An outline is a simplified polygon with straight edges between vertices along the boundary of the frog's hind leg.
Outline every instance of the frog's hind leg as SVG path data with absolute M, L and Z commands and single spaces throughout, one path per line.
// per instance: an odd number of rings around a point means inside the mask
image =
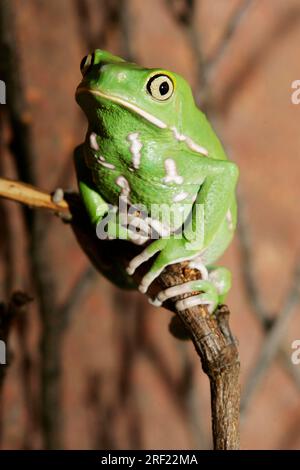
M 176 302 L 175 306 L 178 311 L 199 305 L 206 305 L 210 313 L 213 313 L 217 306 L 224 301 L 225 297 L 231 286 L 231 274 L 226 268 L 220 267 L 216 268 L 212 267 L 207 271 L 207 276 L 203 279 L 193 281 L 189 281 L 180 285 L 174 286 L 166 289 L 160 292 L 155 299 L 150 302 L 157 306 L 160 306 L 167 300 L 180 295 L 196 292 L 200 292 L 199 294 L 191 296 L 185 299 L 179 300 Z M 201 272 L 202 276 L 206 274 L 202 264 L 195 261 L 190 262 L 190 267 L 195 268 L 201 268 Z

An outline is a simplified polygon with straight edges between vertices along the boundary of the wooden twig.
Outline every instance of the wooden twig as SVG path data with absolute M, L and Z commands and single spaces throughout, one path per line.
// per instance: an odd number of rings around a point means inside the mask
M 192 340 L 198 355 L 201 360 L 203 370 L 209 377 L 211 393 L 211 408 L 214 449 L 239 449 L 239 408 L 240 398 L 239 371 L 240 367 L 237 346 L 230 331 L 228 320 L 230 312 L 226 306 L 222 306 L 214 316 L 210 315 L 205 307 L 199 306 L 176 312 L 173 301 L 166 306 L 175 312 L 184 326 Z M 103 259 L 105 259 L 107 269 L 110 274 L 115 266 L 122 263 L 125 267 L 135 251 L 141 248 L 122 240 L 99 240 L 87 217 L 87 214 L 77 194 L 70 194 L 65 196 L 65 200 L 58 204 L 52 202 L 51 197 L 33 187 L 16 182 L 8 184 L 6 180 L 0 179 L 0 196 L 23 203 L 36 208 L 47 209 L 55 213 L 71 214 L 70 224 L 81 247 L 95 266 L 103 270 Z M 165 269 L 151 288 L 157 291 L 168 287 L 199 278 L 199 272 L 188 267 L 187 263 L 183 262 L 172 265 Z M 134 279 L 138 282 L 142 274 L 138 270 Z M 19 191 L 14 191 L 16 186 Z M 186 295 L 180 297 L 186 297 L 191 294 Z
M 19 202 L 33 208 L 47 209 L 56 213 L 60 213 L 66 215 L 70 215 L 69 207 L 65 199 L 60 202 L 54 202 L 50 194 L 37 189 L 34 186 L 16 181 L 10 179 L 0 178 L 0 197 Z

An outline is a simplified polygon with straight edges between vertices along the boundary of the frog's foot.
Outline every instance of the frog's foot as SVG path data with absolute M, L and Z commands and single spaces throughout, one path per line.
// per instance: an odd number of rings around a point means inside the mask
M 209 312 L 212 313 L 215 309 L 217 307 L 219 298 L 218 293 L 213 283 L 209 281 L 201 280 L 197 280 L 193 281 L 190 281 L 183 284 L 171 287 L 164 290 L 159 293 L 155 300 L 150 302 L 157 306 L 161 306 L 163 302 L 171 298 L 186 294 L 192 293 L 198 291 L 202 293 L 200 294 L 191 296 L 185 299 L 179 300 L 175 303 L 176 309 L 180 311 L 199 305 L 207 305 Z
M 159 253 L 147 274 L 143 277 L 139 287 L 139 289 L 142 293 L 146 293 L 151 284 L 161 273 L 167 266 L 173 264 L 185 261 L 190 261 L 190 267 L 198 269 L 201 273 L 203 279 L 208 279 L 208 271 L 199 257 L 199 253 L 191 250 L 186 250 L 186 241 L 183 239 L 175 239 L 161 238 L 154 241 L 144 250 L 141 253 L 131 260 L 127 269 L 128 274 L 133 275 L 136 269 L 151 258 L 156 254 Z
M 51 200 L 56 204 L 58 204 L 63 201 L 64 197 L 64 190 L 62 188 L 58 188 L 52 193 L 51 198 Z
M 51 199 L 53 203 L 58 204 L 59 204 L 64 200 L 65 194 L 66 192 L 61 188 L 57 188 L 51 195 Z M 70 221 L 72 217 L 71 214 L 66 214 L 63 212 L 58 212 L 57 214 L 63 222 L 68 222 Z
M 218 305 L 223 302 L 225 297 L 231 286 L 231 273 L 226 268 L 220 267 L 211 270 L 206 279 L 191 281 L 165 289 L 158 294 L 156 298 L 150 301 L 154 306 L 161 306 L 166 300 L 185 294 L 190 294 L 194 292 L 200 291 L 200 294 L 191 296 L 185 299 L 178 300 L 175 305 L 176 309 L 180 311 L 192 307 L 199 305 L 207 305 L 208 311 L 212 314 Z M 189 266 L 203 271 L 203 265 L 196 265 L 198 262 L 194 261 L 189 264 Z
M 140 265 L 152 258 L 155 254 L 159 253 L 147 274 L 143 277 L 139 287 L 139 289 L 142 293 L 146 293 L 151 284 L 167 266 L 173 264 L 194 258 L 198 254 L 191 251 L 187 252 L 185 245 L 185 240 L 179 239 L 172 239 L 162 238 L 152 242 L 144 251 L 131 260 L 127 269 L 128 274 L 132 275 Z
M 166 239 L 158 239 L 152 243 L 144 250 L 138 255 L 131 260 L 127 268 L 127 273 L 132 276 L 136 270 L 145 262 L 149 260 L 154 255 L 162 250 L 166 245 Z M 143 278 L 139 287 L 139 290 L 144 294 L 148 289 L 148 288 L 155 278 L 159 276 L 163 269 L 164 269 L 165 265 L 161 264 L 156 267 L 156 261 L 150 270 Z

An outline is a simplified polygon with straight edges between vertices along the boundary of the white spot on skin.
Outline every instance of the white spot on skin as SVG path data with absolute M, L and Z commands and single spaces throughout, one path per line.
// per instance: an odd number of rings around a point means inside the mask
M 97 162 L 104 167 L 110 169 L 115 169 L 115 166 L 113 164 L 106 162 L 104 157 L 102 156 L 98 156 L 97 158 Z
M 205 148 L 201 146 L 196 143 L 189 137 L 179 133 L 175 126 L 170 128 L 171 129 L 176 140 L 181 141 L 185 141 L 189 148 L 194 151 L 206 156 L 208 156 L 208 150 Z
M 90 145 L 90 147 L 94 150 L 98 151 L 99 149 L 99 147 L 97 141 L 97 134 L 94 132 L 92 132 L 89 137 Z
M 130 147 L 130 151 L 132 155 L 132 162 L 134 169 L 138 169 L 140 165 L 142 144 L 139 138 L 139 133 L 137 132 L 133 132 L 135 133 L 130 133 L 127 137 L 128 141 L 131 143 Z
M 182 192 L 174 196 L 173 201 L 175 202 L 179 202 L 185 200 L 188 195 L 188 193 L 184 192 Z
M 229 230 L 233 231 L 233 224 L 232 215 L 230 210 L 228 210 L 226 214 L 226 222 L 227 220 Z
M 185 141 L 186 139 L 186 137 L 182 134 L 180 134 L 178 130 L 177 131 L 176 127 L 171 127 L 171 129 L 176 140 L 181 141 Z
M 173 182 L 177 184 L 182 184 L 183 182 L 183 177 L 179 175 L 178 176 L 175 160 L 169 158 L 165 160 L 164 164 L 166 172 L 166 176 L 163 178 L 163 182 L 167 183 L 171 183 Z
M 121 192 L 122 196 L 128 196 L 130 192 L 130 188 L 129 184 L 127 180 L 124 176 L 120 175 L 116 180 L 116 184 L 121 188 Z
M 191 138 L 187 137 L 186 138 L 186 142 L 190 149 L 203 155 L 208 156 L 208 150 L 205 148 L 201 146 L 194 142 Z
M 117 80 L 120 82 L 124 81 L 127 77 L 127 74 L 124 72 L 119 72 L 117 75 Z

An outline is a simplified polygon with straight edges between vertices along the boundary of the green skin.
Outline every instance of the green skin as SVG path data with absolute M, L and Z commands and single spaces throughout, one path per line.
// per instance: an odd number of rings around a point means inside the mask
M 160 69 L 146 69 L 103 51 L 98 50 L 83 59 L 81 68 L 83 77 L 76 93 L 76 100 L 87 116 L 89 125 L 85 143 L 76 149 L 75 161 L 80 192 L 92 223 L 96 225 L 104 221 L 109 236 L 130 240 L 141 245 L 148 240 L 146 230 L 139 236 L 133 235 L 132 227 L 119 226 L 120 212 L 117 219 L 108 217 L 116 212 L 119 198 L 129 205 L 142 205 L 148 212 L 154 204 L 162 204 L 173 211 L 168 224 L 168 235 L 158 228 L 159 237 L 146 245 L 143 251 L 130 262 L 126 273 L 131 276 L 140 265 L 156 254 L 155 260 L 139 286 L 141 292 L 146 292 L 150 285 L 166 266 L 184 260 L 190 260 L 190 266 L 201 271 L 202 279 L 168 289 L 160 293 L 152 302 L 157 305 L 174 296 L 198 290 L 199 294 L 176 303 L 178 310 L 201 304 L 207 304 L 211 312 L 223 301 L 231 285 L 231 276 L 228 269 L 212 267 L 212 263 L 224 252 L 231 240 L 236 226 L 236 205 L 235 190 L 238 177 L 238 167 L 228 160 L 221 144 L 205 116 L 196 106 L 189 86 L 183 78 L 176 74 Z M 174 233 L 186 215 L 183 206 L 193 208 L 183 233 L 179 236 Z M 166 210 L 149 219 L 147 224 L 153 226 L 153 218 L 161 227 L 166 219 Z M 200 203 L 202 211 L 195 210 Z

